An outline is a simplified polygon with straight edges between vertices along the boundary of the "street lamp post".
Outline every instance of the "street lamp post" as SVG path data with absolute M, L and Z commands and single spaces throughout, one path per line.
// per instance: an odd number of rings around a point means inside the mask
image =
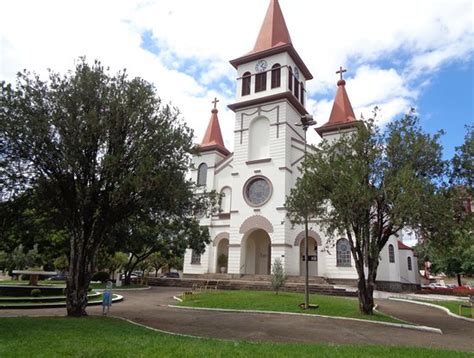
M 305 258 L 305 298 L 304 305 L 305 309 L 309 309 L 309 270 L 308 247 L 308 216 L 307 207 L 305 207 L 304 221 L 305 229 L 304 248 L 305 254 L 304 252 Z M 300 120 L 302 122 L 295 125 L 301 126 L 304 132 L 304 160 L 306 160 L 307 150 L 307 131 L 310 126 L 316 125 L 316 122 L 311 115 L 307 114 L 302 116 Z

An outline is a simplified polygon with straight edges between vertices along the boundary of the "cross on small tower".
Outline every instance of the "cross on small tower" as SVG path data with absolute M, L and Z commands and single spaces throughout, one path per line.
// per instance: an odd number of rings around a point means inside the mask
M 211 103 L 215 104 L 214 105 L 214 109 L 216 109 L 216 106 L 219 101 L 216 97 L 215 98 Z
M 345 68 L 344 70 L 342 66 L 341 65 L 339 71 L 336 71 L 336 74 L 340 74 L 340 80 L 343 80 L 343 73 L 348 71 Z

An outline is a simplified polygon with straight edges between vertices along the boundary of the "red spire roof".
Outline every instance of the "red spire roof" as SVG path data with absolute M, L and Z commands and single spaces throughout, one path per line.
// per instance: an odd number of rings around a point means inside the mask
M 291 39 L 281 9 L 277 0 L 271 0 L 253 50 L 253 53 L 264 51 L 285 44 L 291 44 Z
M 226 156 L 231 153 L 225 148 L 222 136 L 218 118 L 217 114 L 218 110 L 214 107 L 211 112 L 211 117 L 206 131 L 204 137 L 200 146 L 200 151 L 203 152 L 203 151 L 216 150 L 222 154 Z
M 236 68 L 241 64 L 256 60 L 263 57 L 287 51 L 293 59 L 303 75 L 305 76 L 306 80 L 313 79 L 312 75 L 294 48 L 278 0 L 271 0 L 256 41 L 253 50 L 245 55 L 230 61 L 231 64 Z
M 398 240 L 397 239 L 398 249 L 401 250 L 411 250 L 413 249 L 402 242 L 403 241 Z
M 325 124 L 315 130 L 321 135 L 326 132 L 334 130 L 352 127 L 357 121 L 355 117 L 354 112 L 345 88 L 346 81 L 342 78 L 342 73 L 346 71 L 341 68 L 340 71 L 335 73 L 340 73 L 341 79 L 337 83 L 338 88 L 335 97 L 332 110 L 329 119 Z

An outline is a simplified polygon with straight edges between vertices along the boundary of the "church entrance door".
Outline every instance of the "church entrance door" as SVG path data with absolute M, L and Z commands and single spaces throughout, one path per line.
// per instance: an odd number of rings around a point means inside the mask
M 308 270 L 309 268 L 309 276 L 318 276 L 318 256 L 317 243 L 315 239 L 311 237 L 308 237 L 308 249 L 309 265 Z M 305 259 L 304 239 L 302 239 L 300 243 L 300 274 L 302 277 L 305 273 Z
M 245 260 L 244 273 L 248 274 L 265 275 L 269 275 L 271 268 L 271 241 L 267 232 L 261 229 L 257 229 L 249 234 L 245 241 L 245 252 L 243 253 L 245 256 Z
M 228 267 L 229 244 L 229 239 L 222 239 L 218 242 L 217 246 L 216 265 L 216 273 L 227 273 Z M 224 272 L 222 272 L 222 267 L 224 268 Z M 225 255 L 225 260 L 224 258 Z

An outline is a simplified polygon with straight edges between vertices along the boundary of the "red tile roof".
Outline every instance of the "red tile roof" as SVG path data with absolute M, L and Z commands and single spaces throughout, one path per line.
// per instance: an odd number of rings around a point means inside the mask
M 230 62 L 236 69 L 238 65 L 264 57 L 287 51 L 288 52 L 306 79 L 309 80 L 313 78 L 311 73 L 302 60 L 294 48 L 292 44 L 291 38 L 279 4 L 277 0 L 271 0 L 269 6 L 256 41 L 253 50 L 245 55 L 230 61 Z
M 225 147 L 217 115 L 218 111 L 215 107 L 211 112 L 211 117 L 206 131 L 204 137 L 200 146 L 200 151 L 203 152 L 203 151 L 216 150 L 227 156 L 230 153 Z
M 357 121 L 355 117 L 354 112 L 345 88 L 346 81 L 342 79 L 337 82 L 338 88 L 335 97 L 332 110 L 328 121 L 320 127 L 315 130 L 321 135 L 326 132 L 334 130 L 352 127 Z
M 401 250 L 413 250 L 412 248 L 404 244 L 402 241 L 398 240 L 397 239 L 398 249 Z
M 282 13 L 278 0 L 271 0 L 253 50 L 254 53 L 264 51 L 274 47 L 276 47 L 287 44 L 291 44 L 291 38 Z

